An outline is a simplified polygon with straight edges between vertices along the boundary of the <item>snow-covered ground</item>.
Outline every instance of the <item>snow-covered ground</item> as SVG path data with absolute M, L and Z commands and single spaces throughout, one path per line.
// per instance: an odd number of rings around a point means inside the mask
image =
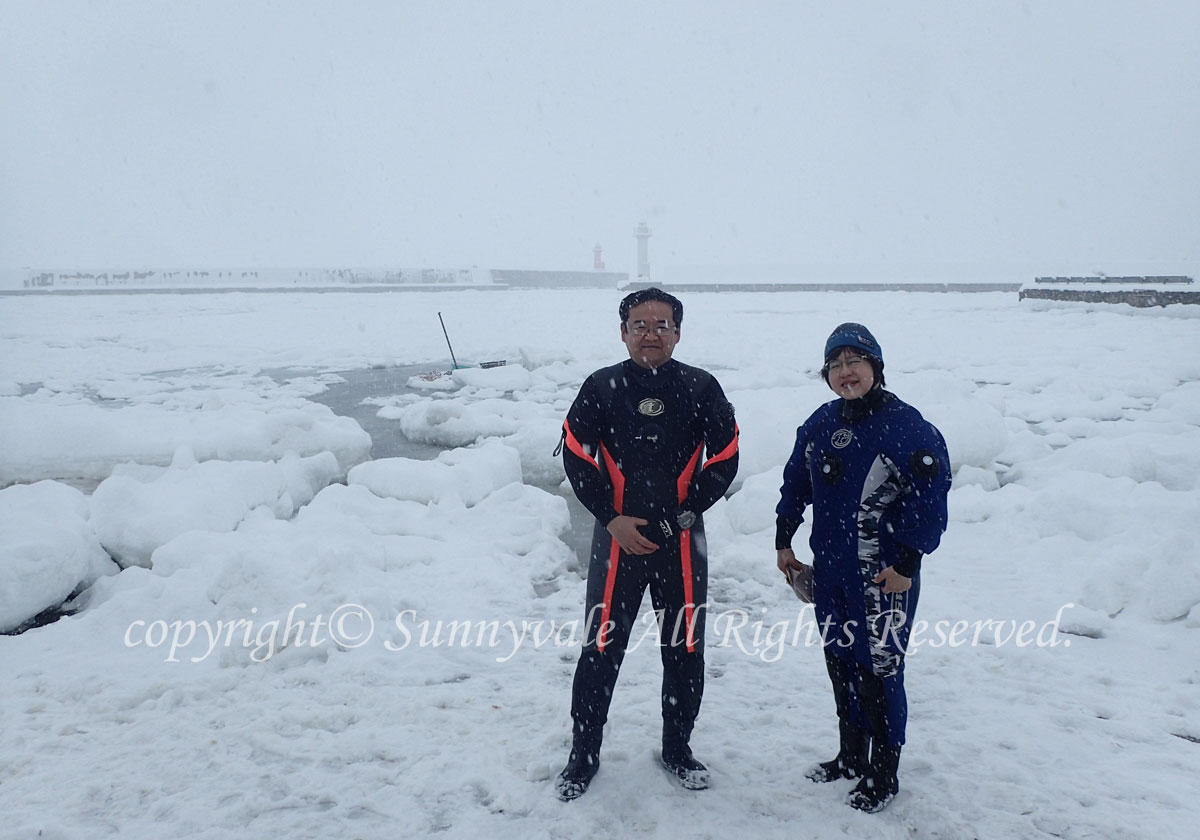
M 89 582 L 72 617 L 0 641 L 0 838 L 319 837 L 728 837 L 1150 838 L 1191 836 L 1200 814 L 1200 569 L 1195 528 L 1200 515 L 1200 314 L 1180 306 L 1159 309 L 1018 303 L 1015 294 L 689 294 L 677 358 L 714 369 L 739 412 L 743 464 L 734 493 L 707 516 L 711 562 L 708 685 L 693 747 L 714 773 L 711 791 L 685 793 L 656 765 L 659 659 L 648 631 L 625 661 L 597 781 L 579 802 L 558 803 L 550 786 L 567 753 L 569 694 L 585 590 L 554 449 L 562 416 L 585 374 L 621 358 L 614 292 L 515 292 L 372 295 L 245 294 L 0 299 L 0 487 L 0 533 L 0 623 L 10 629 Z M 835 750 L 833 703 L 810 621 L 773 566 L 773 505 L 796 425 L 830 395 L 815 374 L 825 335 L 844 319 L 866 322 L 885 348 L 888 384 L 944 430 L 956 469 L 949 532 L 926 569 L 908 676 L 911 716 L 898 799 L 882 814 L 865 816 L 842 804 L 849 784 L 811 785 L 800 773 Z M 368 458 L 370 440 L 355 423 L 312 401 L 339 371 L 378 365 L 446 364 L 437 311 L 443 311 L 459 360 L 509 359 L 504 369 L 461 371 L 450 385 L 375 400 L 408 437 L 447 448 L 435 462 Z

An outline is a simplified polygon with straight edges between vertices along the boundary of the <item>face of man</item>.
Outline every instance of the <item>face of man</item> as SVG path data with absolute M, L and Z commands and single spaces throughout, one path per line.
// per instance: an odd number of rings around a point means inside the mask
M 680 328 L 674 321 L 670 304 L 662 301 L 648 301 L 631 308 L 626 322 L 621 325 L 621 336 L 632 360 L 643 368 L 654 369 L 660 367 L 670 360 L 675 346 L 680 338 Z
M 829 362 L 828 383 L 831 389 L 839 396 L 849 400 L 860 398 L 870 391 L 874 384 L 874 370 L 861 351 L 850 348 L 844 348 L 835 358 Z

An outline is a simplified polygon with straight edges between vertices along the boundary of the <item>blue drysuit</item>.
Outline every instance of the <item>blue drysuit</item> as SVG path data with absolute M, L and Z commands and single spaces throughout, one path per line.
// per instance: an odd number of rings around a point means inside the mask
M 837 399 L 820 407 L 798 430 L 794 450 L 785 468 L 777 514 L 795 530 L 808 506 L 812 507 L 813 590 L 817 621 L 825 632 L 824 646 L 839 717 L 890 745 L 904 744 L 907 705 L 903 681 L 904 655 L 920 590 L 920 557 L 936 549 L 947 524 L 947 496 L 951 482 L 949 459 L 943 435 L 914 408 L 888 392 L 878 389 L 857 400 Z M 887 565 L 913 580 L 908 592 L 886 595 L 873 580 Z

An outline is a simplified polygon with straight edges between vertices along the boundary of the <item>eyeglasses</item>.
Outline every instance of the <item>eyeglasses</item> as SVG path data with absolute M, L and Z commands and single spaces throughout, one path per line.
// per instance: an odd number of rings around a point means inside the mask
M 857 370 L 863 365 L 867 363 L 867 358 L 860 356 L 852 356 L 842 360 L 837 360 L 827 363 L 826 368 L 827 372 L 833 374 L 841 371 L 844 365 L 847 370 Z
M 637 336 L 645 336 L 652 333 L 658 336 L 662 336 L 674 331 L 676 327 L 671 321 L 658 321 L 653 326 L 642 320 L 626 322 L 628 331 Z

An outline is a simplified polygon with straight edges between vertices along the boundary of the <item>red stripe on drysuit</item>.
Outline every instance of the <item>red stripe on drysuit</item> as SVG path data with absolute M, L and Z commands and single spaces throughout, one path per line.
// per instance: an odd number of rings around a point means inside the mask
M 597 641 L 597 650 L 603 652 L 607 643 L 607 630 L 610 617 L 619 558 L 620 546 L 615 538 L 611 538 L 609 561 L 606 578 L 604 598 Z M 613 488 L 613 506 L 619 516 L 622 512 L 625 479 L 616 462 L 602 442 L 600 448 Z
M 571 430 L 568 422 L 564 421 L 565 442 L 568 449 L 578 457 L 591 463 L 599 470 L 600 466 L 594 457 L 588 454 Z
M 739 448 L 738 442 L 739 438 L 739 429 L 735 423 L 735 431 L 731 441 L 721 452 L 707 460 L 701 469 L 706 468 L 712 464 L 728 459 L 738 452 Z
M 693 617 L 694 605 L 691 553 L 691 534 L 689 529 L 680 532 L 681 573 L 683 577 L 684 605 L 687 634 L 686 642 L 688 652 L 694 652 L 695 645 Z M 703 443 L 696 449 L 677 481 L 677 497 L 680 504 L 686 499 L 692 478 L 701 454 Z

